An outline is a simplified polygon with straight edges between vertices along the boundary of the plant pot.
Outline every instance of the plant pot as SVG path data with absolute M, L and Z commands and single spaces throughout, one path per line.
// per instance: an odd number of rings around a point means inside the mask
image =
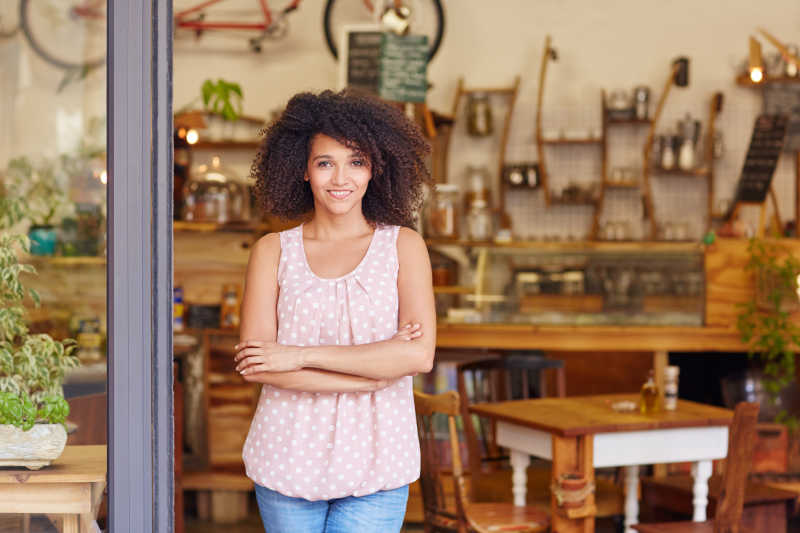
M 24 466 L 32 470 L 36 470 L 49 464 L 60 456 L 66 444 L 67 435 L 63 425 L 59 424 L 37 424 L 29 430 L 25 431 L 12 425 L 5 424 L 0 426 L 0 466 Z
M 53 226 L 45 225 L 35 225 L 30 228 L 28 235 L 31 242 L 30 252 L 34 255 L 46 256 L 50 256 L 54 254 L 56 245 L 57 237 L 56 230 Z
M 771 298 L 772 292 L 777 292 L 778 298 L 778 311 L 790 313 L 794 313 L 800 309 L 800 293 L 798 287 L 796 274 L 792 274 L 794 278 L 790 287 L 777 275 L 765 269 L 759 269 L 756 280 L 756 304 L 761 310 L 768 311 L 773 311 L 775 306 Z
M 575 473 L 566 473 L 560 475 L 551 488 L 555 496 L 559 506 L 566 509 L 575 508 L 579 508 L 585 505 L 586 497 L 593 492 L 594 488 L 592 484 L 589 484 L 587 478 Z

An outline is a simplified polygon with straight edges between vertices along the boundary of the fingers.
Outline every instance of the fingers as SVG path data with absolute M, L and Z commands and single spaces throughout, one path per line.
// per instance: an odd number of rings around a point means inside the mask
M 261 364 L 266 362 L 265 357 L 260 355 L 250 355 L 252 356 L 245 357 L 239 361 L 235 368 L 236 371 L 241 373 L 245 369 L 256 364 Z
M 240 349 L 237 353 L 234 358 L 234 362 L 237 362 L 246 357 L 257 355 L 263 355 L 264 353 L 263 348 L 255 347 L 246 347 Z
M 243 348 L 248 347 L 263 347 L 268 343 L 265 341 L 263 341 L 252 339 L 242 341 L 234 346 L 234 351 L 237 351 Z
M 403 340 L 412 340 L 422 336 L 421 324 L 417 323 L 408 323 L 399 330 L 393 337 Z
M 243 376 L 247 376 L 258 373 L 263 372 L 267 372 L 271 369 L 266 365 L 262 363 L 257 363 L 252 365 L 241 370 L 240 373 Z

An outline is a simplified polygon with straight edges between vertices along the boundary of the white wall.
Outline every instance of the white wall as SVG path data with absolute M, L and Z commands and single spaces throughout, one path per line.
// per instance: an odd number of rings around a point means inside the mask
M 532 142 L 538 74 L 545 34 L 551 34 L 560 59 L 549 66 L 543 116 L 545 129 L 587 129 L 600 124 L 600 90 L 650 85 L 655 102 L 666 79 L 672 59 L 682 54 L 691 57 L 690 87 L 671 91 L 659 130 L 673 129 L 676 119 L 689 112 L 706 123 L 711 93 L 722 90 L 725 100 L 718 126 L 725 134 L 726 155 L 717 164 L 716 198 L 730 198 L 739 174 L 754 119 L 762 104 L 758 91 L 735 86 L 734 77 L 747 52 L 747 39 L 760 25 L 785 41 L 800 42 L 800 2 L 789 0 L 754 2 L 747 0 L 605 0 L 601 2 L 558 0 L 444 0 L 447 26 L 441 50 L 428 69 L 432 88 L 428 102 L 433 109 L 450 112 L 458 78 L 463 76 L 468 87 L 509 85 L 520 74 L 522 83 L 512 125 L 508 159 L 535 160 L 537 156 Z M 245 89 L 245 113 L 265 116 L 282 106 L 293 93 L 302 90 L 318 90 L 336 86 L 338 72 L 321 35 L 323 0 L 305 1 L 293 17 L 289 36 L 282 43 L 267 43 L 261 56 L 248 52 L 241 42 L 234 52 L 214 51 L 214 42 L 176 44 L 175 69 L 175 106 L 193 100 L 204 78 L 217 75 L 240 82 Z M 515 196 L 509 203 L 522 236 L 542 236 L 561 233 L 559 228 L 570 224 L 584 228 L 592 210 L 567 208 L 545 210 L 537 195 Z M 702 182 L 656 179 L 653 185 L 659 218 L 678 217 L 689 211 L 704 212 L 705 192 Z M 465 135 L 463 122 L 452 140 L 449 173 L 451 182 L 459 180 L 467 163 L 486 164 L 495 173 L 498 139 L 473 140 Z M 547 154 L 552 166 L 561 160 L 574 175 L 554 176 L 554 180 L 596 180 L 600 160 L 587 149 L 566 148 Z M 784 156 L 775 181 L 784 220 L 794 212 L 794 172 L 789 156 Z M 638 160 L 644 136 L 626 139 L 622 133 L 618 165 Z M 494 99 L 497 126 L 504 109 L 502 99 Z M 775 50 L 764 41 L 765 54 Z M 696 236 L 703 228 L 695 222 Z M 245 160 L 238 164 L 245 171 Z
M 747 55 L 747 37 L 762 25 L 784 41 L 800 42 L 800 2 L 789 0 L 754 2 L 747 0 L 606 0 L 599 2 L 575 0 L 444 0 L 447 25 L 443 46 L 429 68 L 431 108 L 450 111 L 458 77 L 463 76 L 468 87 L 507 85 L 519 74 L 523 82 L 512 125 L 509 159 L 537 159 L 533 143 L 533 126 L 537 79 L 545 33 L 552 35 L 560 60 L 550 65 L 545 96 L 544 128 L 588 128 L 599 124 L 599 90 L 632 87 L 639 84 L 650 85 L 656 99 L 674 56 L 691 56 L 690 88 L 672 90 L 666 106 L 661 130 L 671 126 L 688 111 L 706 121 L 709 97 L 716 90 L 724 92 L 725 104 L 718 126 L 724 131 L 727 155 L 716 165 L 718 198 L 729 197 L 738 176 L 754 118 L 760 107 L 759 93 L 733 84 L 738 65 Z M 301 90 L 319 90 L 337 85 L 337 68 L 324 43 L 322 31 L 323 0 L 304 0 L 299 10 L 291 16 L 289 35 L 282 41 L 265 43 L 262 54 L 250 52 L 244 39 L 176 36 L 174 66 L 174 100 L 176 109 L 196 99 L 203 79 L 220 77 L 239 82 L 245 90 L 244 113 L 268 117 L 271 110 L 280 109 L 292 94 Z M 75 142 L 86 119 L 104 112 L 104 72 L 99 72 L 57 94 L 55 89 L 62 74 L 31 54 L 22 36 L 0 42 L 0 159 L 21 153 L 55 153 Z M 537 197 L 509 199 L 515 217 L 523 217 L 531 235 L 541 236 L 552 230 L 538 226 L 559 226 L 566 221 L 580 225 L 589 214 L 576 211 L 542 211 Z M 497 140 L 472 140 L 463 133 L 463 123 L 454 136 L 450 160 L 450 179 L 457 182 L 467 162 L 486 163 L 494 172 Z M 693 198 L 690 209 L 699 209 L 704 204 L 702 184 L 677 183 L 654 186 L 657 205 L 685 208 L 687 196 Z M 575 150 L 548 154 L 548 159 L 575 163 L 573 176 L 562 177 L 582 181 L 597 179 L 593 154 Z M 794 178 L 789 156 L 780 162 L 776 183 L 784 220 L 794 212 Z M 230 154 L 229 160 L 245 173 L 249 165 L 246 156 Z M 228 0 L 234 7 L 255 5 L 254 0 Z M 638 141 L 623 141 L 631 146 L 630 152 L 640 153 Z M 496 100 L 495 116 L 502 116 L 502 101 Z M 762 39 L 765 53 L 775 50 Z

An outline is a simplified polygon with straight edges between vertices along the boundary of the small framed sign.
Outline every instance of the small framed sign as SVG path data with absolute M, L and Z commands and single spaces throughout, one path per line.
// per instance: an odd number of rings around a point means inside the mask
M 375 95 L 379 95 L 380 75 L 380 60 L 383 32 L 378 24 L 360 24 L 343 26 L 339 49 L 339 80 L 338 88 L 352 87 Z
M 339 88 L 352 87 L 378 96 L 385 100 L 400 102 L 424 102 L 427 91 L 427 67 L 428 37 L 423 35 L 413 35 L 401 36 L 382 31 L 378 25 L 350 25 L 343 28 L 341 38 L 339 72 Z

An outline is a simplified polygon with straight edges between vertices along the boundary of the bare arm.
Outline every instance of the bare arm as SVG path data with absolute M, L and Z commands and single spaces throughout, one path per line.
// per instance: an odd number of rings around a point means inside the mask
M 382 381 L 351 375 L 312 369 L 303 369 L 298 371 L 284 372 L 260 372 L 249 374 L 243 376 L 246 381 L 272 385 L 280 388 L 308 392 L 333 393 L 338 392 L 372 392 L 388 385 L 388 381 Z
M 356 375 L 379 380 L 394 379 L 411 374 L 429 372 L 432 366 L 435 348 L 436 317 L 432 287 L 431 270 L 427 249 L 421 237 L 411 230 L 401 228 L 397 243 L 399 262 L 398 286 L 399 304 L 399 323 L 416 325 L 388 340 L 352 346 L 323 346 L 303 347 L 278 345 L 255 336 L 249 337 L 242 334 L 242 339 L 248 339 L 238 346 L 237 369 L 245 373 L 264 370 L 279 371 L 291 371 L 300 368 L 311 368 Z
M 277 337 L 277 316 L 276 309 L 278 292 L 277 273 L 280 256 L 280 240 L 278 234 L 270 234 L 261 238 L 253 247 L 248 264 L 241 310 L 242 320 L 240 330 L 240 339 L 261 339 L 275 344 Z M 340 373 L 309 369 L 290 372 L 256 372 L 242 376 L 246 381 L 269 384 L 277 387 L 308 392 L 356 392 L 376 390 L 385 386 L 386 382 Z

